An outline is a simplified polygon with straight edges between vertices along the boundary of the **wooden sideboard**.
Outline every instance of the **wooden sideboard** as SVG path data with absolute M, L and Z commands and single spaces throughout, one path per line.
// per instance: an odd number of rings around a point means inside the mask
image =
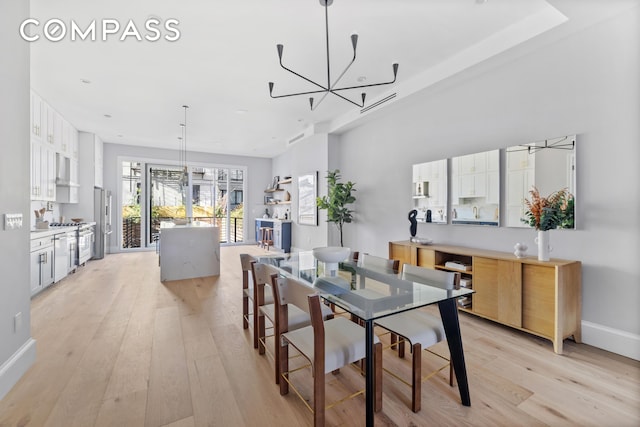
M 555 353 L 562 353 L 563 339 L 573 336 L 575 342 L 581 342 L 581 262 L 555 259 L 545 262 L 538 261 L 535 257 L 518 258 L 508 253 L 456 246 L 440 245 L 421 245 L 405 241 L 389 242 L 389 259 L 399 259 L 401 264 L 406 263 L 419 266 L 460 272 L 463 277 L 471 280 L 471 286 L 475 291 L 471 299 L 471 305 L 460 310 L 552 340 Z M 446 268 L 445 263 L 449 261 L 455 261 L 472 266 L 468 271 Z

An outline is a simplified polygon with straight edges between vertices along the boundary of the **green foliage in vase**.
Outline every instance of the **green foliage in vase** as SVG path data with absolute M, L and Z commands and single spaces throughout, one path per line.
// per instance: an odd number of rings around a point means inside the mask
M 559 228 L 574 228 L 574 197 L 566 188 L 555 192 L 547 197 L 540 196 L 539 190 L 534 186 L 530 193 L 530 200 L 525 198 L 525 204 L 527 208 L 525 215 L 522 221 L 535 229 L 544 231 Z
M 356 199 L 352 193 L 356 191 L 354 187 L 355 183 L 349 181 L 345 183 L 340 182 L 341 178 L 340 171 L 337 169 L 333 171 L 328 171 L 327 178 L 328 187 L 327 192 L 327 196 L 319 197 L 316 200 L 318 208 L 327 210 L 327 221 L 335 223 L 338 229 L 340 237 L 340 245 L 343 246 L 343 225 L 346 223 L 351 223 L 353 219 L 352 211 L 346 205 L 354 203 Z

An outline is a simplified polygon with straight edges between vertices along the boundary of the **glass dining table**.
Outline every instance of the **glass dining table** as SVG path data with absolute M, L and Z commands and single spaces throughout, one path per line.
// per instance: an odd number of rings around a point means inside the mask
M 332 276 L 324 274 L 324 264 L 315 259 L 312 252 L 260 256 L 258 261 L 276 266 L 282 276 L 291 277 L 303 281 L 317 289 L 324 300 L 344 310 L 362 320 L 365 326 L 366 352 L 366 372 L 374 372 L 373 359 L 374 329 L 376 320 L 399 313 L 438 303 L 461 399 L 463 406 L 470 406 L 470 398 L 457 307 L 457 299 L 473 293 L 473 290 L 465 288 L 449 290 L 412 280 L 404 279 L 392 270 L 374 267 L 363 268 L 350 259 L 339 264 L 339 271 Z M 365 399 L 366 403 L 366 426 L 374 426 L 374 375 L 366 375 Z

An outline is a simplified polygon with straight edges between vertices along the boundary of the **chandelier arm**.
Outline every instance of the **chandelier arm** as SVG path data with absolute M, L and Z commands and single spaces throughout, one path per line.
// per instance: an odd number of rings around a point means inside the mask
M 354 48 L 354 54 L 353 58 L 338 77 L 335 82 L 331 85 L 329 89 L 320 99 L 313 107 L 311 110 L 314 111 L 322 102 L 327 96 L 330 92 L 332 92 L 334 88 L 350 68 L 355 61 L 356 57 L 356 53 Z
M 270 93 L 270 97 L 273 98 L 278 98 L 289 97 L 293 96 L 304 95 L 320 93 L 328 92 L 328 90 L 322 89 L 324 90 L 320 90 L 312 91 L 295 93 L 280 95 L 274 95 Z
M 346 87 L 331 89 L 333 91 L 339 91 L 353 89 L 357 89 L 362 88 L 379 86 L 391 84 L 395 82 L 397 78 L 393 77 L 395 78 L 392 81 L 379 83 L 362 85 Z
M 334 95 L 357 106 L 361 108 L 364 107 L 364 102 L 361 104 L 358 103 L 347 98 L 332 90 L 329 91 L 329 92 Z
M 317 86 L 321 88 L 326 91 L 326 90 L 330 90 L 328 88 L 294 71 L 284 66 L 281 59 L 280 60 L 280 64 L 283 69 Z

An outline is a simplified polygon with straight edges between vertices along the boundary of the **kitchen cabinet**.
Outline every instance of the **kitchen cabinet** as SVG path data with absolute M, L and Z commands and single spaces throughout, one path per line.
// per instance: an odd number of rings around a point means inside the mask
M 30 134 L 32 139 L 34 138 L 41 141 L 44 126 L 43 125 L 43 108 L 44 110 L 43 101 L 39 95 L 32 91 L 31 90 L 30 97 Z
M 457 191 L 458 198 L 477 197 L 484 197 L 486 194 L 486 173 L 475 174 L 475 173 L 471 174 L 460 175 L 458 178 L 458 193 Z
M 515 227 L 522 226 L 521 218 L 523 218 L 525 213 L 525 205 L 524 200 L 529 196 L 528 192 L 533 186 L 535 182 L 535 156 L 530 155 L 527 150 L 507 152 L 506 161 L 506 213 L 507 217 L 506 222 L 507 226 Z
M 54 246 L 52 236 L 31 239 L 30 266 L 30 285 L 31 295 L 36 294 L 54 282 Z
M 273 247 L 283 252 L 289 253 L 291 249 L 291 221 L 283 221 L 276 219 L 255 219 L 255 234 L 256 242 L 259 242 L 261 238 L 260 234 L 260 227 L 269 227 L 273 228 Z
M 56 197 L 56 154 L 52 147 L 47 143 L 34 140 L 31 143 L 31 200 L 55 201 Z
M 471 297 L 471 303 L 467 308 L 459 307 L 459 310 L 484 318 L 551 340 L 555 353 L 562 353 L 563 339 L 573 336 L 576 342 L 581 342 L 581 262 L 569 260 L 553 259 L 547 262 L 539 262 L 536 257 L 516 258 L 513 254 L 494 251 L 446 245 L 420 245 L 406 241 L 389 243 L 389 258 L 398 259 L 402 262 L 425 267 L 460 272 L 463 278 L 467 279 L 475 292 Z M 457 270 L 446 266 L 446 261 L 457 261 L 470 266 L 469 270 Z
M 45 142 L 51 145 L 56 153 L 62 151 L 63 118 L 58 113 L 58 112 L 45 102 L 43 102 L 45 117 L 46 115 L 46 129 Z
M 58 152 L 66 157 L 77 159 L 78 157 L 78 139 L 77 130 L 66 120 L 62 119 L 62 129 L 60 149 Z

